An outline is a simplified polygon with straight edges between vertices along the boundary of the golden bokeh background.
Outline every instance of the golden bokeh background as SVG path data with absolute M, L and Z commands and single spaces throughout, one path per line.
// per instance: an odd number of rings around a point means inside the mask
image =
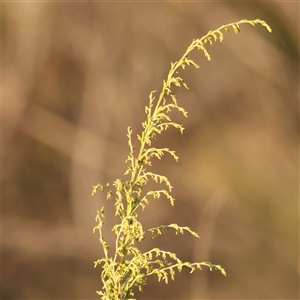
M 101 289 L 100 268 L 93 269 L 93 262 L 103 255 L 97 236 L 92 234 L 96 210 L 105 204 L 110 217 L 114 204 L 105 201 L 105 195 L 98 193 L 91 198 L 92 185 L 109 182 L 123 176 L 128 149 L 126 134 L 127 126 L 132 126 L 135 134 L 139 133 L 150 91 L 160 89 L 172 62 L 179 59 L 191 41 L 224 24 L 244 19 L 263 19 L 274 29 L 271 35 L 261 26 L 242 25 L 238 36 L 231 32 L 225 35 L 224 41 L 209 48 L 212 59 L 209 63 L 202 53 L 193 52 L 192 57 L 202 68 L 188 68 L 181 73 L 191 90 L 177 89 L 177 100 L 189 113 L 188 120 L 177 114 L 172 116 L 186 127 L 183 135 L 172 129 L 157 138 L 155 146 L 175 149 L 180 158 L 178 164 L 167 156 L 159 163 L 155 162 L 152 168 L 168 177 L 174 187 L 175 207 L 171 207 L 166 199 L 154 200 L 141 216 L 145 228 L 171 223 L 188 226 L 200 234 L 200 239 L 168 233 L 154 240 L 149 237 L 145 241 L 145 248 L 160 246 L 165 250 L 175 251 L 183 261 L 210 261 L 222 265 L 228 272 L 227 279 L 216 271 L 204 270 L 190 275 L 186 270 L 177 276 L 177 280 L 166 285 L 151 277 L 142 294 L 136 293 L 137 299 L 299 299 L 299 32 L 299 2 L 208 2 L 52 2 L 36 2 L 2 2 L 2 299 L 99 299 L 95 291 Z M 108 240 L 113 241 L 111 227 L 116 219 L 107 217 L 105 235 Z

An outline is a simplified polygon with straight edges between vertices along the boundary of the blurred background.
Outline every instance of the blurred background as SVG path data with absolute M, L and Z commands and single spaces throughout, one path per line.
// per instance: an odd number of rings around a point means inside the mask
M 172 116 L 186 128 L 183 135 L 173 128 L 156 139 L 155 146 L 175 149 L 180 158 L 178 164 L 167 156 L 152 168 L 167 176 L 174 187 L 175 206 L 171 207 L 166 199 L 152 201 L 140 218 L 146 228 L 171 223 L 188 226 L 200 234 L 200 239 L 168 233 L 154 240 L 147 238 L 143 247 L 147 249 L 158 246 L 166 250 L 175 251 L 183 261 L 210 261 L 223 266 L 229 275 L 225 278 L 217 271 L 202 270 L 191 275 L 186 270 L 179 274 L 175 282 L 157 284 L 157 277 L 150 278 L 144 292 L 135 294 L 138 299 L 299 299 L 299 108 L 299 2 L 150 2 L 2 2 L 2 279 L 2 299 L 99 299 L 95 291 L 101 289 L 100 268 L 93 269 L 93 262 L 104 255 L 97 236 L 92 234 L 97 210 L 105 204 L 109 217 L 113 213 L 113 202 L 107 202 L 100 192 L 91 198 L 92 186 L 122 178 L 127 167 L 124 162 L 128 154 L 127 126 L 133 126 L 134 136 L 142 131 L 141 122 L 145 119 L 144 108 L 151 90 L 160 90 L 172 62 L 178 60 L 194 38 L 199 38 L 222 25 L 243 19 L 264 19 L 273 29 L 272 35 L 260 26 L 241 25 L 241 34 L 227 33 L 223 42 L 208 48 L 213 60 L 209 63 L 201 52 L 190 55 L 202 68 L 188 68 L 180 73 L 191 90 L 177 89 L 177 101 L 190 113 L 187 120 L 177 113 Z M 114 241 L 111 229 L 116 219 L 107 217 L 104 234 L 109 241 Z

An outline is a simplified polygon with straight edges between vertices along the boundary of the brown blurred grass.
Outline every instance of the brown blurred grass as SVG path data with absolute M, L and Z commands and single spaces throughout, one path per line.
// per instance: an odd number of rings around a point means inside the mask
M 299 3 L 228 2 L 112 3 L 7 2 L 2 4 L 2 106 L 3 110 L 2 139 L 2 299 L 97 299 L 95 292 L 100 287 L 99 270 L 93 270 L 93 261 L 102 255 L 96 236 L 92 235 L 95 212 L 104 200 L 99 196 L 91 198 L 91 186 L 99 182 L 105 183 L 123 175 L 127 153 L 126 128 L 131 124 L 136 134 L 140 131 L 150 90 L 160 88 L 171 62 L 177 60 L 192 40 L 223 24 L 245 18 L 264 18 L 273 28 L 272 36 L 260 28 L 242 28 L 240 35 L 228 34 L 223 43 L 211 48 L 212 62 L 207 62 L 202 55 L 195 54 L 195 61 L 201 65 L 200 70 L 187 69 L 182 75 L 190 86 L 190 91 L 178 91 L 177 97 L 189 113 L 189 120 L 183 120 L 186 129 L 183 135 L 174 130 L 157 139 L 157 143 L 176 150 L 181 159 L 178 164 L 167 158 L 153 167 L 163 170 L 174 186 L 175 207 L 171 210 L 167 201 L 153 202 L 143 215 L 145 225 L 165 224 L 169 221 L 187 225 L 200 233 L 201 239 L 195 242 L 187 236 L 179 237 L 168 234 L 156 240 L 161 247 L 176 251 L 185 260 L 209 260 L 223 265 L 228 273 L 228 278 L 204 271 L 191 276 L 184 272 L 168 286 L 151 281 L 139 299 L 299 299 L 299 293 L 299 218 L 298 106 L 299 94 Z

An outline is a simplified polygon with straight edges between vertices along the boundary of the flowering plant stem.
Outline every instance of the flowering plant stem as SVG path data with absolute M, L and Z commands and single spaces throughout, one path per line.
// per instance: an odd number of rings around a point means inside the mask
M 239 33 L 241 24 L 261 25 L 271 32 L 271 28 L 264 20 L 244 20 L 224 25 L 213 31 L 209 31 L 206 35 L 193 41 L 179 60 L 171 64 L 171 68 L 166 79 L 163 83 L 162 89 L 156 102 L 154 95 L 156 91 L 151 92 L 149 98 L 149 104 L 145 107 L 146 119 L 142 124 L 143 130 L 141 134 L 136 136 L 140 143 L 137 153 L 132 143 L 132 128 L 128 127 L 127 132 L 129 152 L 126 162 L 128 166 L 125 175 L 130 178 L 126 180 L 116 179 L 113 184 L 114 189 L 112 191 L 109 184 L 104 185 L 98 184 L 93 187 L 92 196 L 98 190 L 107 192 L 107 200 L 114 198 L 115 213 L 120 219 L 120 223 L 115 225 L 112 230 L 116 236 L 114 254 L 110 256 L 110 244 L 103 238 L 102 228 L 105 216 L 103 207 L 97 213 L 96 218 L 97 226 L 94 227 L 93 232 L 98 231 L 100 236 L 99 240 L 103 248 L 104 256 L 95 262 L 95 267 L 99 265 L 102 267 L 101 279 L 103 284 L 102 290 L 96 292 L 105 300 L 123 300 L 134 299 L 135 287 L 141 292 L 146 284 L 148 276 L 156 275 L 158 279 L 168 283 L 169 278 L 175 280 L 175 270 L 181 271 L 183 267 L 190 268 L 190 274 L 206 265 L 210 270 L 217 269 L 226 277 L 226 272 L 222 266 L 207 262 L 182 262 L 175 253 L 155 248 L 142 253 L 140 249 L 140 245 L 148 231 L 153 238 L 169 229 L 175 230 L 176 234 L 187 232 L 195 237 L 199 237 L 197 233 L 186 226 L 182 227 L 176 224 L 163 225 L 145 230 L 140 222 L 138 213 L 144 210 L 151 198 L 157 199 L 164 195 L 173 206 L 175 200 L 171 195 L 172 186 L 167 177 L 150 171 L 151 163 L 153 158 L 161 159 L 164 154 L 168 152 L 178 162 L 178 157 L 174 151 L 167 148 L 158 148 L 150 146 L 153 139 L 171 126 L 177 128 L 183 134 L 184 127 L 171 119 L 169 113 L 174 109 L 178 110 L 187 118 L 187 113 L 184 108 L 178 105 L 176 97 L 172 90 L 173 86 L 189 88 L 179 74 L 179 70 L 191 65 L 199 69 L 199 66 L 187 55 L 195 49 L 202 51 L 207 59 L 211 59 L 205 44 L 213 45 L 217 41 L 222 42 L 224 35 L 223 31 L 228 32 L 231 27 L 235 33 Z M 166 188 L 144 192 L 144 188 L 150 179 L 159 184 L 165 184 Z

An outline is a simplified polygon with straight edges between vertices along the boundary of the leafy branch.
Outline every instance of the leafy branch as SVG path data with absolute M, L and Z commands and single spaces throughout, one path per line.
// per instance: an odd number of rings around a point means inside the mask
M 167 177 L 148 171 L 153 158 L 161 159 L 165 153 L 169 154 L 178 162 L 178 157 L 174 151 L 167 148 L 158 148 L 150 146 L 154 138 L 170 127 L 175 127 L 183 134 L 184 127 L 171 119 L 169 113 L 175 109 L 187 117 L 187 113 L 183 107 L 179 106 L 175 95 L 172 90 L 173 86 L 189 88 L 187 84 L 179 75 L 179 69 L 184 69 L 188 66 L 200 67 L 189 56 L 190 52 L 196 49 L 203 52 L 206 58 L 210 60 L 210 56 L 205 45 L 213 46 L 216 41 L 222 42 L 224 38 L 224 33 L 231 29 L 236 33 L 240 32 L 240 24 L 261 25 L 271 32 L 271 28 L 264 20 L 256 20 L 244 20 L 224 25 L 213 31 L 209 31 L 203 38 L 193 40 L 183 55 L 178 61 L 171 63 L 171 67 L 166 79 L 163 83 L 162 89 L 156 101 L 154 95 L 157 91 L 151 91 L 149 98 L 149 104 L 145 108 L 146 120 L 142 123 L 143 131 L 137 138 L 140 144 L 137 152 L 132 143 L 132 128 L 128 127 L 127 131 L 129 154 L 125 162 L 128 166 L 124 175 L 130 178 L 126 180 L 118 179 L 114 181 L 112 191 L 109 184 L 104 185 L 98 184 L 93 187 L 92 196 L 98 191 L 107 192 L 107 200 L 114 199 L 115 213 L 120 219 L 120 223 L 115 225 L 112 230 L 116 236 L 114 255 L 109 257 L 110 246 L 103 236 L 102 229 L 105 217 L 104 208 L 98 211 L 95 219 L 97 223 L 92 232 L 99 231 L 99 240 L 104 252 L 104 257 L 95 262 L 95 267 L 99 265 L 102 267 L 101 279 L 103 283 L 102 290 L 96 292 L 105 300 L 120 300 L 134 299 L 134 290 L 136 286 L 140 292 L 146 284 L 148 276 L 155 275 L 161 280 L 168 284 L 169 276 L 173 281 L 175 277 L 175 270 L 181 271 L 183 267 L 189 268 L 191 273 L 205 266 L 212 270 L 217 269 L 226 277 L 226 272 L 221 266 L 206 262 L 197 263 L 183 262 L 174 253 L 155 248 L 143 253 L 140 250 L 140 244 L 145 238 L 146 232 L 150 232 L 153 238 L 164 233 L 169 228 L 175 229 L 176 234 L 183 234 L 185 231 L 196 237 L 200 236 L 188 227 L 181 227 L 176 224 L 164 225 L 144 230 L 143 226 L 138 220 L 138 211 L 143 211 L 149 203 L 149 198 L 157 199 L 164 195 L 173 206 L 175 201 L 171 194 L 172 186 Z M 164 184 L 167 188 L 144 192 L 144 188 L 150 179 L 159 184 Z

